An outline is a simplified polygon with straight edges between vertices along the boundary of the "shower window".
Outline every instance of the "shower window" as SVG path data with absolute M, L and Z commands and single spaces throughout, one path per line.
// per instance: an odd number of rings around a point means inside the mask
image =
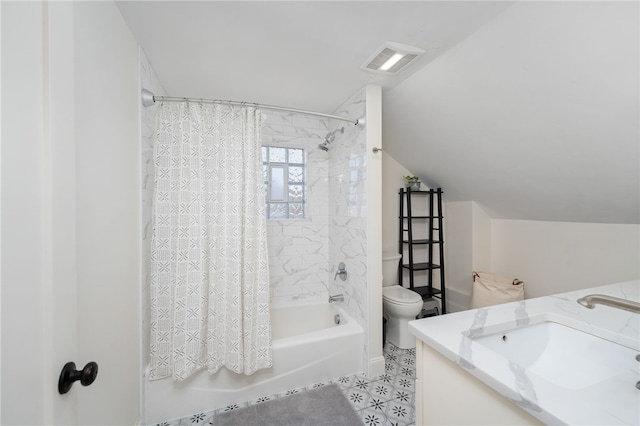
M 266 213 L 268 219 L 305 219 L 305 151 L 299 148 L 288 148 L 264 146 L 262 150 L 264 178 L 265 185 Z

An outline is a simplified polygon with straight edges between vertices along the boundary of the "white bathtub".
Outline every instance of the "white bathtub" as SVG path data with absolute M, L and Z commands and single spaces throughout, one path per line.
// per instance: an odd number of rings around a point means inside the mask
M 201 371 L 183 382 L 175 382 L 170 378 L 152 381 L 145 380 L 145 424 L 152 424 L 200 413 L 231 404 L 242 402 L 354 373 L 362 371 L 363 329 L 338 306 L 325 304 L 300 304 L 272 307 L 273 368 L 261 370 L 250 376 L 238 375 L 223 368 L 211 377 L 206 371 Z M 339 326 L 334 323 L 334 314 L 339 314 L 341 319 Z

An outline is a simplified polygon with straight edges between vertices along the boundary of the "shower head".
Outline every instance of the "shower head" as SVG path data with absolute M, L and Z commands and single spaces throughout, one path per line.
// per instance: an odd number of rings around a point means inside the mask
M 335 139 L 335 135 L 337 132 L 344 133 L 344 127 L 342 127 L 340 128 L 335 130 L 326 135 L 325 139 L 325 143 L 329 144 L 333 142 Z
M 318 149 L 319 148 L 326 152 L 330 150 L 328 145 L 332 143 L 335 139 L 335 135 L 337 132 L 344 133 L 344 127 L 342 127 L 331 132 L 326 135 L 325 138 L 324 142 L 318 145 Z

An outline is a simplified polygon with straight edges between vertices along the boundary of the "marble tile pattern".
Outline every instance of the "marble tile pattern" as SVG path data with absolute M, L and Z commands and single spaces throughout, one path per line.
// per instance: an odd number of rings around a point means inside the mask
M 385 374 L 372 379 L 360 374 L 340 377 L 324 382 L 317 383 L 307 387 L 286 390 L 274 395 L 266 395 L 250 401 L 219 408 L 178 419 L 158 423 L 157 426 L 178 426 L 213 425 L 212 420 L 213 415 L 219 412 L 232 410 L 267 401 L 319 387 L 332 383 L 336 383 L 357 412 L 366 426 L 415 426 L 415 349 L 400 349 L 388 342 L 384 349 L 385 365 Z
M 549 320 L 621 345 L 640 352 L 640 314 L 598 304 L 594 309 L 588 309 L 578 304 L 577 299 L 590 294 L 603 294 L 640 303 L 640 281 L 636 280 L 565 293 L 412 321 L 409 326 L 410 332 L 426 344 L 446 357 L 541 421 L 546 424 L 637 424 L 640 417 L 640 405 L 638 401 L 638 390 L 634 385 L 640 378 L 640 364 L 632 371 L 627 371 L 623 377 L 619 376 L 609 378 L 583 389 L 570 389 L 544 379 L 525 365 L 520 365 L 484 347 L 472 338 Z M 598 371 L 585 371 L 585 374 L 594 374 Z
M 149 291 L 150 265 L 151 226 L 152 206 L 154 187 L 154 174 L 153 151 L 155 122 L 156 106 L 146 107 L 139 103 L 141 124 L 140 122 L 141 135 L 140 146 L 141 170 L 140 174 L 141 194 L 141 225 L 142 232 L 141 257 L 142 261 L 141 270 L 141 278 L 143 285 L 142 291 L 143 333 L 144 342 L 149 342 L 149 305 L 150 295 Z M 157 76 L 143 50 L 140 46 L 138 50 L 139 58 L 139 77 L 140 91 L 144 88 L 159 96 L 167 96 L 165 89 Z M 143 344 L 143 359 L 148 359 L 149 345 Z
M 329 193 L 328 177 L 329 163 L 329 154 L 317 148 L 329 131 L 327 119 L 305 116 L 299 114 L 274 111 L 264 111 L 266 118 L 262 131 L 262 146 L 272 146 L 304 149 L 306 154 L 305 203 L 306 215 L 305 219 L 267 220 L 267 232 L 269 256 L 271 299 L 274 304 L 308 301 L 316 299 L 325 301 L 328 297 L 329 266 L 329 211 L 328 207 Z
M 329 260 L 331 277 L 329 285 L 330 294 L 341 293 L 345 295 L 344 309 L 364 328 L 363 366 L 369 364 L 369 332 L 368 321 L 369 317 L 367 271 L 367 236 L 366 232 L 367 216 L 366 182 L 367 176 L 366 149 L 366 129 L 364 125 L 354 125 L 345 121 L 331 120 L 330 125 L 333 130 L 344 126 L 344 134 L 337 133 L 330 150 L 329 187 L 330 196 L 329 203 L 329 242 L 331 248 Z M 362 88 L 346 100 L 333 114 L 354 119 L 364 118 L 366 114 L 366 89 Z M 334 279 L 339 262 L 344 262 L 348 273 L 347 280 Z

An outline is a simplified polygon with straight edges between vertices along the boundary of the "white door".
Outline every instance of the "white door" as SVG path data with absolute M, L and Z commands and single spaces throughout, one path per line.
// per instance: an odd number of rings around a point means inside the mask
M 2 55 L 1 248 L 1 391 L 0 415 L 2 424 L 133 424 L 139 420 L 140 404 L 139 195 L 137 68 L 137 47 L 112 2 L 4 2 L 0 3 Z M 85 388 L 76 382 L 69 393 L 60 396 L 57 387 L 59 373 L 66 361 L 74 361 L 80 370 L 89 360 L 99 363 L 99 374 L 94 384 Z

